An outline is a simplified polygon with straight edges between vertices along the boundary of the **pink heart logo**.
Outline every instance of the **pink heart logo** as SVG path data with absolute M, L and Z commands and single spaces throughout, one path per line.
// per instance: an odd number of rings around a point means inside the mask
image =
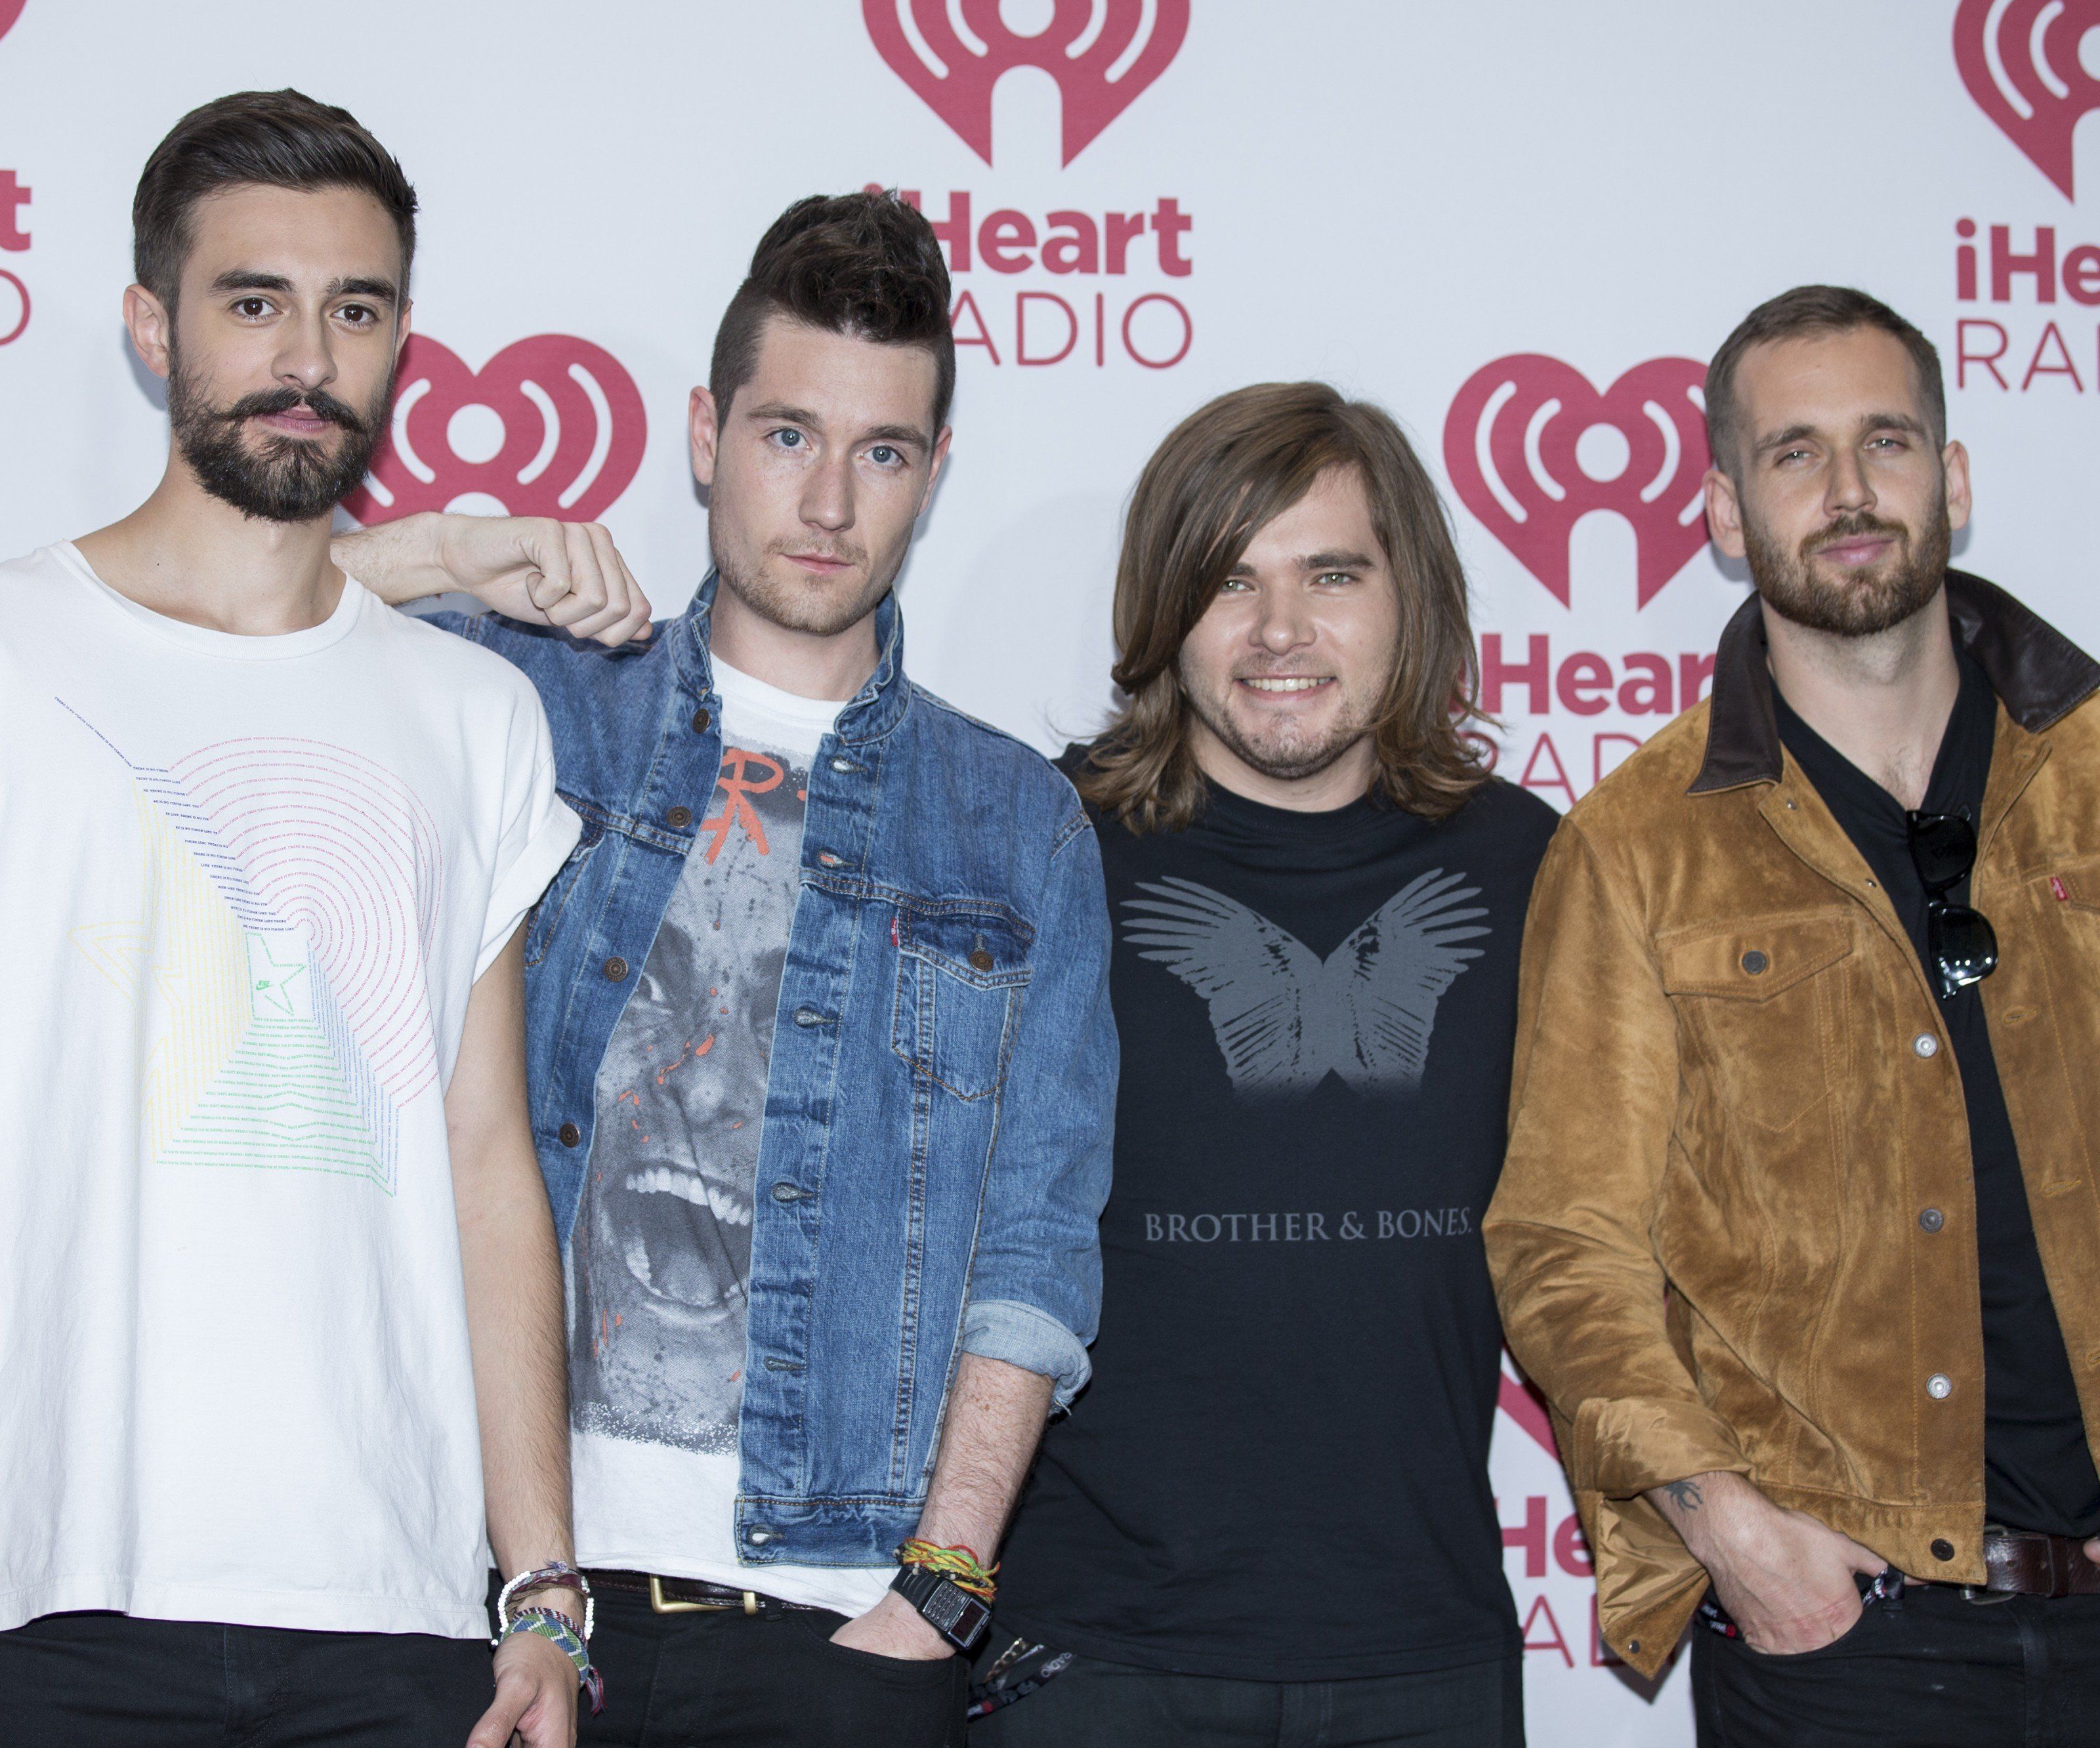
M 1468 378 L 1453 402 L 1443 434 L 1446 469 L 1462 502 L 1563 605 L 1570 605 L 1569 540 L 1577 522 L 1595 509 L 1616 512 L 1633 526 L 1637 542 L 1637 607 L 1644 607 L 1707 542 L 1701 487 L 1709 460 L 1702 403 L 1695 398 L 1704 382 L 1705 366 L 1688 358 L 1657 358 L 1629 369 L 1601 396 L 1582 375 L 1558 359 L 1542 354 L 1515 354 L 1495 360 Z
M 1970 95 L 1995 124 L 2067 198 L 2074 197 L 2074 134 L 2080 119 L 2100 106 L 2100 81 L 2085 70 L 2084 38 L 2100 21 L 2100 0 L 1963 0 L 1956 15 L 1953 46 L 1957 69 Z
M 1535 1440 L 1555 1462 L 1561 1460 L 1545 1398 L 1534 1385 L 1513 1376 L 1506 1366 L 1499 1377 L 1498 1407 Z
M 0 37 L 4 37 L 21 15 L 27 0 L 0 0 Z
M 615 501 L 636 475 L 646 447 L 646 422 L 642 397 L 629 372 L 605 350 L 574 336 L 546 333 L 504 347 L 477 373 L 439 341 L 416 333 L 407 342 L 397 381 L 391 432 L 376 455 L 365 482 L 344 501 L 348 513 L 367 526 L 423 510 L 443 510 L 465 495 L 492 499 L 512 514 L 594 520 Z
M 1166 69 L 1182 46 L 1190 20 L 1190 0 L 1154 0 L 1149 31 L 1146 0 L 1054 0 L 1052 19 L 1040 33 L 1024 36 L 1004 23 L 998 0 L 862 0 L 864 20 L 882 59 L 988 165 L 991 163 L 993 90 L 1004 73 L 1022 66 L 1048 72 L 1061 94 L 1062 164 L 1068 165 Z

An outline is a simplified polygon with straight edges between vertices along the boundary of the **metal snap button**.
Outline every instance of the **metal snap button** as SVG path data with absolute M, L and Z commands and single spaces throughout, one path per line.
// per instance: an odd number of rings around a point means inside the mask
M 575 1122 L 563 1122 L 558 1132 L 558 1138 L 564 1147 L 573 1147 L 579 1144 L 581 1138 L 580 1129 Z
M 807 1028 L 828 1024 L 828 1016 L 806 1006 L 796 1008 L 792 1017 L 796 1025 Z
M 1945 1374 L 1935 1373 L 1927 1379 L 1926 1386 L 1928 1395 L 1935 1400 L 1943 1400 L 1951 1395 L 1953 1386 L 1951 1380 Z
M 1752 975 L 1760 975 L 1767 970 L 1770 962 L 1767 955 L 1762 950 L 1752 949 L 1743 954 L 1740 962 L 1742 970 Z
M 1919 1226 L 1927 1233 L 1938 1233 L 1944 1226 L 1944 1217 L 1941 1210 L 1935 1208 L 1927 1208 L 1921 1211 L 1917 1217 Z
M 1629 1655 L 1638 1655 L 1641 1648 L 1641 1641 L 1636 1638 L 1629 1640 L 1626 1643 L 1626 1651 Z
M 831 768 L 835 772 L 843 774 L 851 774 L 858 772 L 860 768 L 850 759 L 843 755 L 835 755 L 830 761 Z
M 670 808 L 666 816 L 667 822 L 673 830 L 683 830 L 690 826 L 693 816 L 690 809 L 681 805 Z
M 1955 1557 L 1956 1551 L 1954 1544 L 1944 1538 L 1934 1539 L 1930 1545 L 1930 1550 L 1935 1559 L 1943 1562 L 1951 1561 Z
M 754 1546 L 764 1546 L 777 1539 L 776 1533 L 761 1526 L 752 1526 L 746 1529 L 745 1536 L 747 1542 Z
M 1921 1033 L 1914 1038 L 1912 1047 L 1915 1053 L 1920 1059 L 1930 1059 L 1936 1055 L 1939 1047 L 1937 1037 L 1929 1033 Z
M 842 859 L 834 853 L 827 852 L 820 852 L 816 858 L 821 865 L 828 868 L 834 868 L 841 865 Z
M 624 958 L 615 955 L 606 960 L 602 967 L 603 975 L 609 981 L 618 982 L 624 980 L 630 968 Z
M 971 951 L 968 957 L 968 962 L 973 968 L 981 973 L 989 972 L 995 967 L 995 961 L 993 954 L 986 948 L 977 947 Z
M 777 1203 L 791 1204 L 805 1198 L 808 1193 L 792 1182 L 783 1180 L 772 1186 L 771 1195 Z
M 712 719 L 709 711 L 704 708 L 695 711 L 691 720 L 691 726 L 695 732 L 704 733 L 710 725 Z

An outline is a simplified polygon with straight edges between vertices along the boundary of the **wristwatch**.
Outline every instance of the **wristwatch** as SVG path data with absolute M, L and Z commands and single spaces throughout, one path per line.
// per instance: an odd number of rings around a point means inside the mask
M 939 1573 L 910 1565 L 901 1565 L 889 1587 L 904 1598 L 953 1648 L 966 1654 L 973 1652 L 988 1629 L 992 1616 L 988 1605 L 967 1592 Z

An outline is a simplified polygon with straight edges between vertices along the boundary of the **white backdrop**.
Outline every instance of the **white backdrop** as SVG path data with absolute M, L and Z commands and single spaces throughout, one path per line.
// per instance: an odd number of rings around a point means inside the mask
M 954 261 L 962 354 L 953 457 L 904 578 L 913 671 L 935 690 L 1049 749 L 1098 724 L 1108 699 L 1110 595 L 1120 509 L 1141 460 L 1180 416 L 1216 392 L 1255 380 L 1323 376 L 1397 412 L 1446 485 L 1476 593 L 1491 707 L 1507 722 L 1502 768 L 1564 806 L 1692 696 L 1723 622 L 1743 597 L 1687 517 L 1701 465 L 1697 364 L 1754 302 L 1802 280 L 1860 284 L 1917 319 L 1946 356 L 1952 428 L 1974 452 L 1979 511 L 1957 561 L 2007 584 L 2090 648 L 2100 618 L 2071 517 L 2100 457 L 2100 143 L 2076 124 L 2100 102 L 2100 0 L 1762 0 L 1754 8 L 1657 0 L 393 0 L 258 10 L 224 0 L 0 0 L 0 552 L 94 528 L 137 502 L 163 465 L 165 425 L 119 327 L 131 191 L 148 152 L 182 111 L 232 89 L 291 84 L 353 109 L 405 162 L 425 205 L 414 319 L 427 341 L 404 380 L 406 450 L 379 465 L 396 501 L 601 513 L 662 610 L 680 606 L 705 567 L 705 524 L 688 475 L 682 421 L 718 316 L 765 223 L 794 196 L 876 183 L 916 190 L 937 221 L 968 217 L 968 265 Z M 1494 1460 L 1511 1578 L 1525 1625 L 1532 1740 L 1582 1747 L 1689 1741 L 1682 1667 L 1652 1697 L 1600 1660 L 1582 1548 L 1538 1411 L 1510 1384 Z

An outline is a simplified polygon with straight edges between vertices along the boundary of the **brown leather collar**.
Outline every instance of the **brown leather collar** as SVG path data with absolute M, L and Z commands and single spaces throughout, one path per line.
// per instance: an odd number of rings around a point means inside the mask
M 1957 637 L 1979 663 L 2013 720 L 2031 733 L 2040 733 L 2100 689 L 2100 664 L 2007 592 L 1979 578 L 1952 569 L 1946 574 L 1946 596 Z M 1782 773 L 1783 758 L 1767 665 L 1767 641 L 1759 597 L 1754 592 L 1724 627 L 1716 654 L 1705 760 L 1688 793 L 1710 793 L 1758 782 L 1776 782 Z

